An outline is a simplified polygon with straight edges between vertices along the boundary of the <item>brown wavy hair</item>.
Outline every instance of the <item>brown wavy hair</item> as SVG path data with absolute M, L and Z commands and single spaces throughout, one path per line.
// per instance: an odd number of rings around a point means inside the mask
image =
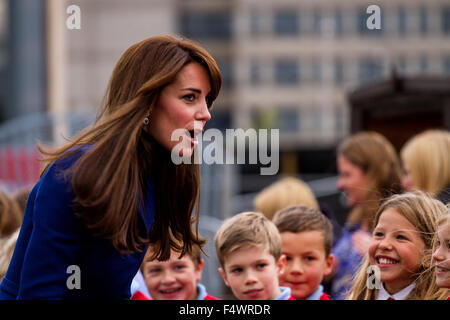
M 39 144 L 39 148 L 48 163 L 44 171 L 55 161 L 73 155 L 85 146 L 90 146 L 87 150 L 66 173 L 70 174 L 75 197 L 76 210 L 93 236 L 101 236 L 110 239 L 114 247 L 121 252 L 141 251 L 143 243 L 151 243 L 156 246 L 155 259 L 168 260 L 171 248 L 188 254 L 193 244 L 203 246 L 205 242 L 198 234 L 198 221 L 200 190 L 200 177 L 198 164 L 184 164 L 176 165 L 171 161 L 170 152 L 157 143 L 144 129 L 143 119 L 149 117 L 151 126 L 151 114 L 157 104 L 161 91 L 175 80 L 181 69 L 191 62 L 198 62 L 209 72 L 211 88 L 208 104 L 211 105 L 219 93 L 222 81 L 220 71 L 213 57 L 206 51 L 192 41 L 171 36 L 154 36 L 135 44 L 125 51 L 115 66 L 99 111 L 95 123 L 82 131 L 72 140 L 56 150 L 48 150 Z M 152 229 L 145 238 L 139 231 L 139 205 L 145 208 L 144 197 L 150 176 L 155 182 L 155 216 Z M 190 227 L 196 222 L 196 233 Z
M 382 200 L 394 194 L 402 193 L 401 180 L 401 165 L 397 154 L 391 143 L 382 135 L 376 132 L 368 131 L 355 134 L 344 140 L 339 146 L 337 152 L 342 155 L 349 161 L 360 168 L 369 178 L 371 184 L 367 192 L 367 199 L 364 203 L 353 208 L 346 221 L 351 225 L 366 223 L 371 230 L 374 227 L 373 220 L 376 213 Z

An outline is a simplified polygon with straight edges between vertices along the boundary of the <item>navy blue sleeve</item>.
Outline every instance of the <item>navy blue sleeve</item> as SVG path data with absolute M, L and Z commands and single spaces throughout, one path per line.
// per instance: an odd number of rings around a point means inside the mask
M 82 247 L 87 236 L 86 230 L 81 221 L 75 214 L 73 210 L 73 202 L 74 196 L 70 180 L 66 181 L 59 174 L 58 162 L 51 166 L 42 178 L 34 200 L 32 211 L 32 227 L 27 246 L 24 252 L 22 266 L 20 274 L 20 281 L 17 299 L 63 299 L 68 289 L 66 282 L 71 273 L 67 273 L 67 268 L 72 265 L 76 265 L 76 258 Z

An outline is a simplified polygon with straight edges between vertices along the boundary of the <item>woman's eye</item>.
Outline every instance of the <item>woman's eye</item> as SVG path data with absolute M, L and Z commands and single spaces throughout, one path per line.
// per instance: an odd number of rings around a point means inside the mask
M 188 101 L 191 102 L 195 99 L 195 95 L 193 94 L 188 94 L 184 96 L 183 95 L 183 99 Z

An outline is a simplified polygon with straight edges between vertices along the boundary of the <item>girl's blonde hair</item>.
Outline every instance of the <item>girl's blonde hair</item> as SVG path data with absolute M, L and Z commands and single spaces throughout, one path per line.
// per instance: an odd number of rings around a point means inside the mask
M 254 200 L 254 206 L 257 211 L 263 213 L 267 218 L 271 220 L 277 211 L 296 205 L 302 205 L 316 209 L 319 209 L 319 205 L 313 192 L 307 184 L 298 178 L 290 177 L 286 177 L 272 184 L 264 189 L 259 193 L 257 195 Z
M 427 130 L 411 138 L 401 150 L 401 157 L 403 161 L 408 167 L 411 177 L 415 187 L 432 195 L 435 196 L 443 189 L 450 185 L 450 132 L 443 130 Z
M 437 228 L 441 225 L 446 224 L 450 224 L 450 203 L 448 203 L 446 207 L 446 209 L 440 217 L 437 224 Z M 442 288 L 441 288 L 438 293 L 435 293 L 434 296 L 436 300 L 444 300 L 448 297 L 450 297 L 450 289 Z M 433 240 L 433 248 L 429 257 L 429 259 L 432 263 L 430 265 L 431 272 L 435 273 L 435 268 L 433 264 L 432 258 L 432 254 L 437 250 L 438 245 L 437 244 L 438 240 L 437 233 L 437 229 Z
M 417 271 L 415 279 L 416 285 L 407 298 L 409 300 L 428 300 L 435 299 L 442 294 L 435 282 L 435 273 L 429 268 L 431 260 L 429 259 L 433 244 L 433 237 L 436 231 L 439 218 L 446 208 L 441 202 L 428 196 L 424 192 L 416 191 L 392 196 L 382 203 L 375 217 L 375 225 L 377 225 L 381 215 L 385 211 L 390 208 L 396 211 L 408 220 L 416 229 L 424 243 L 424 253 L 421 265 Z M 366 254 L 353 282 L 352 288 L 347 298 L 349 300 L 376 300 L 378 293 L 378 289 L 371 289 L 367 284 L 369 276 L 367 272 L 370 265 L 368 254 Z

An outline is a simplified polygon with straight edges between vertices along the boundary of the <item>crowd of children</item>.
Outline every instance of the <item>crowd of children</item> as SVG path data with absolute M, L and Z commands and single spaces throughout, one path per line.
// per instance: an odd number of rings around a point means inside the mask
M 393 150 L 379 134 L 364 133 L 350 138 L 339 148 L 338 170 L 341 176 L 337 186 L 345 193 L 353 210 L 349 217 L 350 222 L 341 230 L 332 212 L 317 201 L 306 183 L 294 178 L 283 179 L 263 190 L 254 200 L 255 211 L 237 213 L 223 222 L 214 237 L 214 248 L 220 265 L 217 272 L 236 300 L 450 300 L 450 205 L 447 200 L 450 172 L 450 149 L 435 156 L 434 169 L 428 161 L 428 170 L 441 170 L 433 181 L 444 179 L 444 182 L 424 183 L 423 166 L 415 165 L 415 149 L 419 143 L 412 138 L 401 153 L 403 170 L 402 190 L 398 190 L 399 185 L 391 186 L 389 191 L 383 191 L 388 180 L 400 183 L 399 171 L 392 154 Z M 140 269 L 147 289 L 134 291 L 131 300 L 221 300 L 207 293 L 207 285 L 200 283 L 205 263 L 200 245 L 193 245 L 191 251 L 184 254 L 173 249 L 168 260 L 155 259 L 157 247 L 149 246 Z M 3 275 L 13 250 L 21 218 L 19 205 L 5 194 L 0 193 L 1 216 L 0 271 Z M 439 148 L 450 148 L 449 134 L 433 131 L 419 136 L 420 144 L 429 136 L 443 144 Z M 390 165 L 383 168 L 377 158 L 391 156 Z M 333 290 L 333 281 L 339 281 L 339 291 Z M 342 282 L 344 271 L 346 282 Z
M 450 205 L 446 206 L 450 174 L 450 140 L 448 131 L 431 130 L 412 138 L 401 151 L 402 161 L 398 159 L 392 146 L 383 136 L 372 132 L 365 132 L 351 136 L 338 147 L 339 188 L 347 197 L 348 204 L 353 210 L 348 217 L 348 223 L 341 229 L 332 211 L 318 201 L 306 183 L 293 177 L 281 179 L 260 192 L 254 200 L 255 212 L 241 212 L 224 221 L 214 237 L 215 250 L 220 264 L 218 272 L 237 300 L 328 300 L 332 299 L 363 300 L 450 300 Z M 200 248 L 196 247 L 192 254 L 179 258 L 179 253 L 174 252 L 168 261 L 145 260 L 141 269 L 149 292 L 153 299 L 218 299 L 206 294 L 205 287 L 200 282 L 203 265 Z M 422 166 L 418 155 L 424 147 L 435 154 Z M 132 299 L 149 299 L 138 290 Z

